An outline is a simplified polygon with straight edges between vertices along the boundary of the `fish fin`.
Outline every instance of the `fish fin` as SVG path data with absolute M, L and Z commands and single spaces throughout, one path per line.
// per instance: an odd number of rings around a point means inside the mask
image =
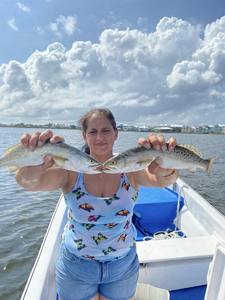
M 206 171 L 209 177 L 210 177 L 210 173 L 211 171 L 212 165 L 216 157 L 215 155 L 214 158 L 213 156 L 210 160 L 209 158 L 209 166 Z
M 139 165 L 141 167 L 145 166 L 146 167 L 150 165 L 151 163 L 155 158 L 154 156 L 154 158 L 150 158 L 146 160 L 144 160 L 140 162 L 138 160 L 137 165 Z
M 17 171 L 20 167 L 16 166 L 7 166 L 10 173 L 13 173 Z
M 60 165 L 56 163 L 58 162 L 54 162 L 54 163 L 51 168 L 60 168 L 68 170 L 68 167 L 66 166 L 63 165 L 65 164 L 60 164 Z
M 201 158 L 202 157 L 202 153 L 200 149 L 195 146 L 194 146 L 190 144 L 177 144 L 177 146 L 187 149 L 194 153 Z
M 61 156 L 53 155 L 52 156 L 52 157 L 56 164 L 60 166 L 61 165 L 65 163 L 65 161 L 69 160 Z
M 20 141 L 19 143 L 13 146 L 12 146 L 5 151 L 2 156 L 3 157 L 7 155 L 12 151 L 18 147 L 22 145 L 22 144 Z
M 182 169 L 185 170 L 189 172 L 194 173 L 196 171 L 196 167 L 189 167 L 191 168 Z

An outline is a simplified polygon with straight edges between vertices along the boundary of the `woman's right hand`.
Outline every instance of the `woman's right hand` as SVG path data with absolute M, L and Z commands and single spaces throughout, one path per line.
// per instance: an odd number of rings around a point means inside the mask
M 43 146 L 47 140 L 50 140 L 50 143 L 64 142 L 66 140 L 62 137 L 57 135 L 55 136 L 53 136 L 53 132 L 51 130 L 47 130 L 42 133 L 38 131 L 33 134 L 33 136 L 27 133 L 24 133 L 21 138 L 21 141 L 24 147 L 30 149 L 28 150 L 32 151 L 38 146 Z

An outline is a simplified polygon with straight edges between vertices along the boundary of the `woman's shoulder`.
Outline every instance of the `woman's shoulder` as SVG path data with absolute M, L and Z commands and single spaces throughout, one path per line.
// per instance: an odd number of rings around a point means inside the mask
M 135 182 L 135 177 L 133 172 L 129 172 L 131 173 L 127 173 L 125 174 L 127 178 L 128 179 L 130 184 L 131 184 L 134 189 L 139 190 L 140 186 L 141 185 L 137 184 L 136 180 Z
M 78 178 L 79 173 L 72 171 L 68 171 L 68 176 L 67 181 L 65 185 L 62 189 L 63 194 L 65 194 L 69 193 L 72 189 Z

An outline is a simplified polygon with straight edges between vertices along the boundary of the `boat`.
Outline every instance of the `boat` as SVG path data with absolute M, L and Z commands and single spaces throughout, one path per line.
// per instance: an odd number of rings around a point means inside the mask
M 140 265 L 139 278 L 137 292 L 135 299 L 140 300 L 163 300 L 167 299 L 176 300 L 220 300 L 225 299 L 225 285 L 221 283 L 225 281 L 225 217 L 221 214 L 201 196 L 180 178 L 174 184 L 164 189 L 141 187 L 137 204 L 135 203 L 133 221 L 138 233 L 136 242 Z M 47 230 L 34 265 L 26 284 L 21 300 L 58 300 L 55 278 L 56 263 L 60 253 L 61 235 L 67 220 L 67 208 L 62 194 L 59 200 Z

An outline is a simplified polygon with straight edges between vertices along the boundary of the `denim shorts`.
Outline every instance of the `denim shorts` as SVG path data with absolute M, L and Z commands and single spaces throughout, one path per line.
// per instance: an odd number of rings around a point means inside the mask
M 56 274 L 57 290 L 59 297 L 63 300 L 89 300 L 98 293 L 111 300 L 127 300 L 133 297 L 135 293 L 139 274 L 139 261 L 136 252 L 136 245 L 133 246 L 126 256 L 118 260 L 102 262 L 92 261 L 80 258 L 72 254 L 66 249 L 64 244 L 62 244 L 62 251 L 59 259 L 58 260 Z

